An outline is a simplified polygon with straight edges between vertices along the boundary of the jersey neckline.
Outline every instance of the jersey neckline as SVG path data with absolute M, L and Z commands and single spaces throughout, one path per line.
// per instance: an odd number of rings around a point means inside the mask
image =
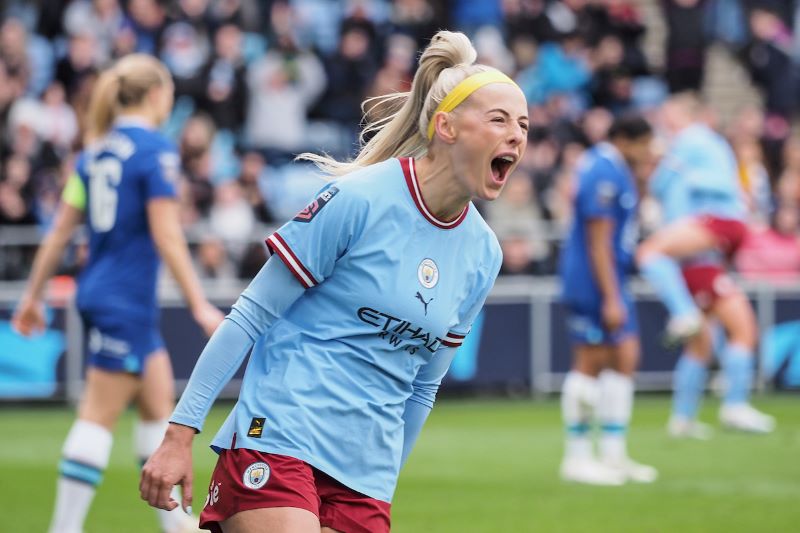
M 468 203 L 459 216 L 452 220 L 447 221 L 437 218 L 429 209 L 422 195 L 418 180 L 416 175 L 414 158 L 398 158 L 402 168 L 405 179 L 407 185 L 412 199 L 419 211 L 428 222 L 440 229 L 452 229 L 458 226 L 466 217 L 469 207 Z

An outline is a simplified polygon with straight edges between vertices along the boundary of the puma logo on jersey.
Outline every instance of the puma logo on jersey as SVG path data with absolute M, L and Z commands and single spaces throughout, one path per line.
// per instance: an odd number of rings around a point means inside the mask
M 427 312 L 428 304 L 435 298 L 432 298 L 426 302 L 423 297 L 419 291 L 417 291 L 416 294 L 416 298 L 420 300 L 424 306 L 424 310 L 425 316 L 427 316 Z

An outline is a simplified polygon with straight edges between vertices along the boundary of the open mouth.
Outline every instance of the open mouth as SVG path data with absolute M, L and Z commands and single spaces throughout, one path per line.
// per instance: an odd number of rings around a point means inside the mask
M 491 164 L 491 171 L 493 180 L 497 183 L 504 183 L 510 170 L 514 163 L 514 159 L 512 156 L 504 155 L 492 159 Z

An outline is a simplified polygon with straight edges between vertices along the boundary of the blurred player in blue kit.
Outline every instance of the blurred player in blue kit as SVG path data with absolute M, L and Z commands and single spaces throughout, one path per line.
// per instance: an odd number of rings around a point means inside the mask
M 639 195 L 632 169 L 648 163 L 651 156 L 652 129 L 646 120 L 637 116 L 622 116 L 613 122 L 606 142 L 599 143 L 586 153 L 578 167 L 573 222 L 560 259 L 562 297 L 567 313 L 567 326 L 574 350 L 573 367 L 566 377 L 562 389 L 562 414 L 566 431 L 565 452 L 560 471 L 563 480 L 598 485 L 620 485 L 627 481 L 650 482 L 657 480 L 655 468 L 635 462 L 628 456 L 626 435 L 632 412 L 634 391 L 633 376 L 641 353 L 635 309 L 626 282 L 632 268 L 638 238 L 637 211 Z M 595 454 L 591 435 L 592 423 L 596 417 L 600 425 L 599 454 Z
M 463 33 L 438 32 L 422 55 L 410 92 L 379 97 L 371 110 L 383 116 L 366 129 L 374 135 L 351 163 L 340 163 L 320 156 L 304 155 L 336 177 L 306 209 L 266 239 L 273 255 L 241 296 L 201 355 L 162 444 L 143 470 L 140 495 L 152 505 L 168 510 L 180 504 L 169 496 L 175 484 L 183 485 L 183 506 L 192 500 L 191 444 L 218 393 L 252 349 L 238 401 L 211 444 L 219 456 L 201 517 L 201 527 L 223 532 L 389 532 L 390 505 L 400 471 L 432 407 L 438 386 L 494 283 L 502 261 L 498 241 L 472 204 L 471 199 L 495 200 L 521 158 L 527 143 L 528 118 L 525 97 L 513 81 L 492 68 L 474 64 L 477 54 Z
M 179 284 L 196 321 L 209 336 L 224 318 L 205 298 L 193 269 L 180 225 L 176 197 L 179 157 L 174 146 L 155 129 L 169 116 L 173 101 L 173 83 L 164 65 L 148 55 L 129 55 L 101 74 L 93 90 L 89 111 L 86 147 L 76 160 L 76 169 L 64 189 L 62 202 L 54 227 L 37 253 L 26 290 L 12 320 L 14 327 L 25 336 L 44 329 L 43 298 L 45 284 L 54 271 L 78 224 L 86 222 L 89 250 L 88 261 L 78 280 L 77 305 L 87 330 L 89 358 L 84 391 L 78 409 L 78 415 L 64 443 L 60 465 L 55 509 L 50 528 L 51 533 L 81 533 L 95 490 L 108 463 L 112 445 L 112 431 L 118 418 L 131 402 L 136 401 L 140 416 L 135 428 L 135 450 L 142 464 L 156 448 L 164 435 L 175 396 L 171 364 L 159 331 L 159 313 L 156 298 L 156 283 L 161 255 Z M 197 529 L 197 520 L 179 510 L 158 512 L 162 530 L 168 533 Z
M 758 338 L 756 318 L 749 300 L 725 270 L 746 235 L 746 208 L 739 180 L 736 158 L 728 142 L 703 121 L 704 105 L 695 95 L 685 93 L 672 96 L 663 106 L 660 117 L 666 133 L 670 136 L 668 149 L 649 182 L 651 195 L 660 203 L 665 224 L 641 244 L 637 252 L 637 259 L 642 275 L 650 282 L 670 313 L 666 336 L 673 342 L 683 341 L 685 345 L 674 374 L 674 402 L 668 430 L 675 437 L 708 438 L 711 429 L 696 419 L 714 349 L 710 326 L 713 320 L 721 326 L 725 334 L 718 355 L 725 383 L 725 392 L 719 414 L 720 422 L 729 428 L 756 433 L 770 433 L 775 425 L 774 419 L 754 408 L 749 401 L 754 371 L 754 355 Z

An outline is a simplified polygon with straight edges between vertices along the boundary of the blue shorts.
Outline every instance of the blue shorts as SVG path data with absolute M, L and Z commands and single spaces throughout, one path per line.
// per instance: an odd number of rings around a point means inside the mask
M 115 314 L 92 312 L 82 312 L 81 316 L 83 320 L 88 342 L 88 365 L 113 372 L 123 372 L 139 374 L 144 370 L 144 364 L 147 357 L 165 346 L 157 324 L 153 323 L 148 325 L 129 321 Z
M 592 305 L 578 304 L 571 302 L 565 302 L 566 310 L 566 326 L 570 340 L 574 345 L 617 345 L 624 339 L 633 335 L 638 335 L 639 330 L 635 307 L 629 294 L 623 292 L 623 300 L 627 313 L 627 318 L 622 327 L 612 333 L 605 328 L 602 321 L 601 304 Z

